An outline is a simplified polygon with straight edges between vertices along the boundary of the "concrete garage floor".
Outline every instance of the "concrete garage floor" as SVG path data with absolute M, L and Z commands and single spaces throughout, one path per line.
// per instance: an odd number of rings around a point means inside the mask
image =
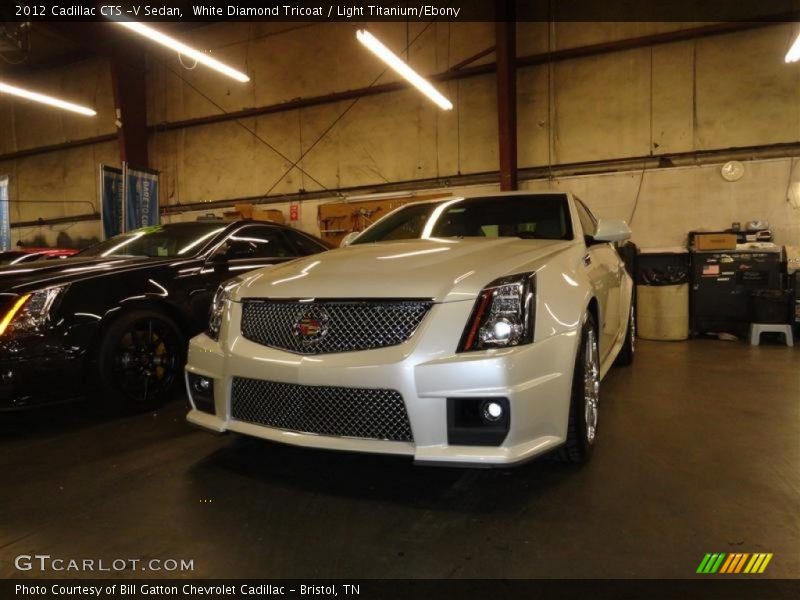
M 20 576 L 11 563 L 17 554 L 44 553 L 67 558 L 157 557 L 194 559 L 196 577 L 691 577 L 705 552 L 774 552 L 766 577 L 800 577 L 800 351 L 777 346 L 749 347 L 743 343 L 698 340 L 685 343 L 640 342 L 635 368 L 612 371 L 604 382 L 599 445 L 593 463 L 585 468 L 567 468 L 540 460 L 514 470 L 474 471 L 416 467 L 403 459 L 309 451 L 229 436 L 215 437 L 187 427 L 181 401 L 156 414 L 102 421 L 70 408 L 0 417 L 0 577 Z

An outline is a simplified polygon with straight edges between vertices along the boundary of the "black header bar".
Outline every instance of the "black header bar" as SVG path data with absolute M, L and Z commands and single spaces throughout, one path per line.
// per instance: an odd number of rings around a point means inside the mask
M 155 22 L 193 22 L 235 20 L 243 21 L 312 22 L 426 21 L 437 20 L 457 22 L 497 20 L 498 3 L 491 0 L 399 0 L 337 1 L 211 0 L 201 1 L 167 0 L 107 2 L 84 0 L 4 0 L 0 9 L 0 21 L 101 21 L 118 18 Z M 518 21 L 558 21 L 591 22 L 638 21 L 663 22 L 779 21 L 800 21 L 800 0 L 513 0 Z
M 128 579 L 106 580 L 75 579 L 67 580 L 41 579 L 13 579 L 0 581 L 0 599 L 81 600 L 93 598 L 139 600 L 144 598 L 178 600 L 202 599 L 215 600 L 293 599 L 338 600 L 438 600 L 449 598 L 464 600 L 537 600 L 543 598 L 608 598 L 623 599 L 680 598 L 686 600 L 696 598 L 751 599 L 800 598 L 800 580 L 749 579 L 743 576 L 713 576 L 683 580 L 640 579 L 636 580 L 397 580 L 186 580 L 139 580 Z

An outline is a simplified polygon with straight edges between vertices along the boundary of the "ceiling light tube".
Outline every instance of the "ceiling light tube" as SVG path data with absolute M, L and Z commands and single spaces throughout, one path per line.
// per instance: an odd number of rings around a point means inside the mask
M 391 68 L 429 98 L 441 108 L 445 110 L 453 109 L 453 104 L 405 62 L 390 50 L 369 32 L 363 29 L 356 32 L 357 39 L 367 48 Z
M 800 33 L 789 50 L 786 55 L 785 59 L 785 63 L 796 62 L 800 59 Z
M 50 96 L 21 88 L 1 82 L 0 83 L 0 93 L 4 93 L 36 102 L 70 111 L 88 116 L 94 116 L 97 114 L 95 110 Z
M 153 41 L 178 52 L 178 53 L 236 80 L 244 83 L 250 81 L 249 76 L 215 59 L 210 56 L 191 47 L 153 28 L 138 22 L 132 21 L 115 21 L 119 24 Z

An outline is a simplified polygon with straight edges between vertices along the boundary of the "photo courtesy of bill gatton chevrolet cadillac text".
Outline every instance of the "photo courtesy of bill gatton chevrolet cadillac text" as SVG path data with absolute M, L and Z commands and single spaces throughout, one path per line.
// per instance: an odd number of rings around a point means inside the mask
M 475 466 L 512 465 L 552 450 L 565 462 L 586 462 L 597 442 L 601 381 L 613 363 L 632 363 L 635 333 L 632 281 L 614 244 L 631 237 L 624 221 L 596 219 L 577 197 L 564 192 L 536 193 L 517 192 L 406 204 L 371 226 L 342 248 L 245 275 L 220 286 L 213 300 L 208 331 L 191 340 L 187 368 L 187 385 L 192 405 L 189 422 L 216 432 L 233 432 L 306 447 L 407 455 L 420 463 Z

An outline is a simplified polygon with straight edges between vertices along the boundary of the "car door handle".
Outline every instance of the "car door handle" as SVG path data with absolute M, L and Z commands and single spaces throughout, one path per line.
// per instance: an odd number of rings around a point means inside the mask
M 591 259 L 591 255 L 588 253 L 583 256 L 583 262 L 584 266 L 590 266 L 592 261 Z

